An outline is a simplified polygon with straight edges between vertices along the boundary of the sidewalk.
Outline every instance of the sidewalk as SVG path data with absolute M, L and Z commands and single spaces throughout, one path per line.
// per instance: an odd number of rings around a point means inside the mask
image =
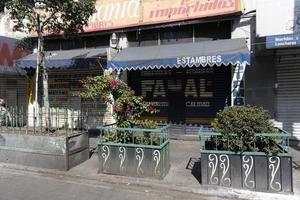
M 294 169 L 294 195 L 290 195 L 274 194 L 254 192 L 243 190 L 239 190 L 226 188 L 201 185 L 197 179 L 200 172 L 199 162 L 197 162 L 200 155 L 200 145 L 198 141 L 193 141 L 171 140 L 171 168 L 168 175 L 163 180 L 159 180 L 144 178 L 138 178 L 101 174 L 97 174 L 98 166 L 98 158 L 96 153 L 93 154 L 89 160 L 74 168 L 73 168 L 67 172 L 61 172 L 53 170 L 48 170 L 4 164 L 0 164 L 0 167 L 12 168 L 42 173 L 55 176 L 65 177 L 76 177 L 81 179 L 96 180 L 101 184 L 100 182 L 118 185 L 126 185 L 129 187 L 135 187 L 140 186 L 154 189 L 173 191 L 192 192 L 201 195 L 212 195 L 218 197 L 222 197 L 246 199 L 276 199 L 285 200 L 300 199 L 300 169 Z M 294 161 L 300 165 L 300 151 L 292 149 L 292 153 L 294 155 Z

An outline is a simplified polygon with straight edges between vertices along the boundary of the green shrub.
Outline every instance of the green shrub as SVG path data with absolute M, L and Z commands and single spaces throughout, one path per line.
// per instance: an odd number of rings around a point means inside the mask
M 137 121 L 137 126 L 142 129 L 154 129 L 158 128 L 158 125 L 156 121 L 145 119 L 146 120 L 141 120 Z
M 111 133 L 100 137 L 100 142 L 107 143 L 105 142 L 118 143 L 133 144 L 148 145 L 152 145 L 157 146 L 155 145 L 160 145 L 160 136 L 154 133 L 151 133 L 151 131 L 145 131 L 141 133 L 141 132 L 133 137 L 133 134 L 128 131 L 118 131 L 115 133 Z M 158 128 L 158 125 L 156 121 L 145 119 L 147 120 L 139 120 L 135 121 L 135 123 L 133 127 L 143 129 L 154 129 Z
M 247 106 L 243 107 L 227 107 L 223 110 L 218 113 L 215 119 L 212 124 L 213 130 L 215 132 L 223 133 L 221 137 L 211 138 L 209 145 L 213 146 L 217 146 L 221 150 L 228 150 L 237 152 L 250 151 L 256 151 L 268 153 L 278 153 L 280 149 L 276 142 L 276 137 L 255 137 L 255 133 L 274 133 L 279 132 L 273 125 L 270 119 L 268 112 L 262 108 L 251 106 Z

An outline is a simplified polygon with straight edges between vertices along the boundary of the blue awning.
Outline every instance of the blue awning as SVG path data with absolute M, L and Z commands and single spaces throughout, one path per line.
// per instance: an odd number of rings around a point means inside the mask
M 107 66 L 109 68 L 125 70 L 133 70 L 171 68 L 187 67 L 198 66 L 196 67 L 202 66 L 225 65 L 250 64 L 250 53 L 246 44 L 246 39 L 229 39 L 227 40 L 220 40 L 201 42 L 170 45 L 139 47 L 127 48 L 118 53 L 113 59 L 109 60 Z
M 97 65 L 97 58 L 105 56 L 107 56 L 107 49 L 105 48 L 97 48 L 93 49 L 79 49 L 73 50 L 55 51 L 51 51 L 45 52 L 46 67 L 50 68 L 57 68 L 80 67 L 90 67 Z M 36 68 L 37 62 L 37 53 L 33 53 L 20 59 L 16 61 L 15 61 L 14 65 L 15 67 L 26 68 Z

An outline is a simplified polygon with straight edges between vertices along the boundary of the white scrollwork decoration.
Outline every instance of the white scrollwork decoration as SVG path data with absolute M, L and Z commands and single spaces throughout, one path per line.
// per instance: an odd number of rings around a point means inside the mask
M 156 162 L 154 171 L 155 175 L 159 175 L 160 173 L 159 169 L 158 171 L 157 169 L 160 162 L 161 157 L 160 152 L 159 150 L 155 150 L 153 153 L 153 160 Z
M 103 150 L 102 156 L 104 159 L 103 165 L 103 169 L 105 169 L 105 166 L 108 159 L 110 155 L 110 150 L 108 146 L 106 145 L 104 146 L 102 146 L 102 150 Z
M 269 160 L 269 168 L 271 171 L 271 177 L 270 184 L 269 184 L 271 189 L 276 191 L 280 191 L 281 189 L 281 184 L 279 182 L 275 182 L 275 185 L 274 182 L 275 177 L 280 165 L 280 158 L 278 157 L 270 157 Z
M 230 166 L 230 162 L 229 157 L 228 155 L 221 155 L 219 156 L 220 164 L 220 168 L 223 169 L 222 174 L 221 180 L 220 181 L 222 185 L 226 185 L 230 186 L 231 182 L 230 178 L 228 177 L 225 178 L 226 175 L 228 171 Z M 227 166 L 226 164 L 227 162 Z
M 248 180 L 250 174 L 253 168 L 253 157 L 251 156 L 244 156 L 242 157 L 243 163 L 243 167 L 245 170 L 244 185 L 248 188 L 253 189 L 255 186 L 255 182 L 253 180 L 249 181 Z
M 211 168 L 210 182 L 210 184 L 218 184 L 218 177 L 214 177 L 214 175 L 215 175 L 218 164 L 218 158 L 216 154 L 209 154 L 208 159 L 209 159 L 209 163 L 208 164 L 209 168 Z
M 138 175 L 143 174 L 143 170 L 141 169 L 141 165 L 143 161 L 144 157 L 144 152 L 142 148 L 136 148 L 136 159 L 138 160 L 137 173 Z
M 123 147 L 119 147 L 119 152 L 120 152 L 119 156 L 120 160 L 120 171 L 121 173 L 124 172 L 125 168 L 125 166 L 123 166 L 124 162 L 126 158 L 126 149 Z

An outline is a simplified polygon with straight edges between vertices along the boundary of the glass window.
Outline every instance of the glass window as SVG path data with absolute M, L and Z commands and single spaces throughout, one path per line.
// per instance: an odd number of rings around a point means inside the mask
M 61 48 L 62 46 L 62 50 L 68 50 L 75 49 L 84 48 L 84 40 L 80 38 L 79 39 L 75 39 L 63 40 L 62 43 Z
M 86 48 L 90 48 L 103 47 L 108 47 L 109 45 L 110 36 L 108 35 L 101 35 L 97 36 L 93 36 L 87 37 L 85 38 L 86 44 Z
M 167 28 L 162 29 L 160 33 L 161 39 L 161 44 L 169 44 L 184 43 L 193 42 L 193 26 L 191 25 L 187 25 L 189 26 L 179 26 Z
M 205 41 L 221 39 L 230 39 L 231 37 L 231 22 L 229 21 L 224 21 L 222 22 L 215 22 L 209 23 L 197 24 L 194 26 L 195 36 L 195 41 Z
M 45 51 L 49 51 L 60 50 L 60 44 L 61 46 L 60 41 L 61 40 L 46 40 L 45 43 Z
M 158 31 L 156 30 L 144 30 L 142 31 L 138 31 L 128 32 L 127 34 L 127 38 L 129 47 L 146 46 L 153 46 L 158 45 Z

